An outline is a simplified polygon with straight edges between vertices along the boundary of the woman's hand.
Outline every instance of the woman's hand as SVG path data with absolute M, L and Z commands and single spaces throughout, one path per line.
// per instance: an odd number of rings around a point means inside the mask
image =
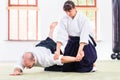
M 76 58 L 78 61 L 82 60 L 83 56 L 84 58 L 84 53 L 83 49 L 86 44 L 87 43 L 81 42 L 79 47 L 78 52 Z
M 76 58 L 77 61 L 81 61 L 84 56 L 84 51 L 82 50 L 80 51 L 78 51 Z

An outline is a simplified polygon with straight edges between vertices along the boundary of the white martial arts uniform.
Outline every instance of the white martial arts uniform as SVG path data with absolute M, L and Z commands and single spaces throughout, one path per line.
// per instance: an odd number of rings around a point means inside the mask
M 91 33 L 90 29 L 91 27 L 90 22 L 86 16 L 79 12 L 78 11 L 76 15 L 73 19 L 67 15 L 62 18 L 60 22 L 58 28 L 59 26 L 58 30 L 57 41 L 62 42 L 60 43 L 65 44 L 67 41 L 67 44 L 65 48 L 64 55 L 67 56 L 73 56 L 75 57 L 77 55 L 79 47 L 79 44 L 82 42 L 86 43 L 87 45 L 86 44 L 83 50 L 84 50 L 84 60 L 83 58 L 80 62 L 74 63 L 66 63 L 63 65 L 63 69 L 61 69 L 65 72 L 71 72 L 69 71 L 75 72 L 73 71 L 78 72 L 90 72 L 93 68 L 93 64 L 96 60 L 97 59 L 96 54 L 95 46 L 91 45 L 94 43 L 91 39 L 93 39 L 89 37 L 91 37 Z
M 54 54 L 51 53 L 50 49 L 48 49 L 44 47 L 34 47 L 36 48 L 32 48 L 34 49 L 29 51 L 30 52 L 32 52 L 35 58 L 35 65 L 33 66 L 43 67 L 47 67 L 52 66 L 56 64 L 59 65 L 63 65 L 61 62 L 62 55 L 60 55 L 58 60 L 54 60 L 53 58 Z M 15 68 L 20 68 L 22 70 L 25 68 L 22 61 L 22 56 L 15 66 Z
M 92 42 L 89 37 L 89 36 L 91 33 L 90 29 L 91 27 L 90 22 L 86 16 L 79 12 L 77 12 L 76 16 L 73 18 L 75 19 L 73 19 L 67 15 L 66 15 L 61 19 L 58 28 L 59 26 L 58 30 L 57 41 L 59 41 L 63 44 L 68 40 L 68 36 L 76 36 L 80 37 L 80 42 L 84 42 L 88 44 L 88 40 L 90 40 Z

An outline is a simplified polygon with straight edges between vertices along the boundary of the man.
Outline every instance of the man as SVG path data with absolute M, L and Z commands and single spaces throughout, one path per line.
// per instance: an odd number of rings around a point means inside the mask
M 17 63 L 15 66 L 13 73 L 10 75 L 21 75 L 23 73 L 23 69 L 26 68 L 30 69 L 31 68 L 34 66 L 45 67 L 49 67 L 55 65 L 57 65 L 55 66 L 56 68 L 58 64 L 59 65 L 64 65 L 62 64 L 72 62 L 76 62 L 78 61 L 75 57 L 65 56 L 60 55 L 58 60 L 54 60 L 53 55 L 54 57 L 54 53 L 56 50 L 56 43 L 52 40 L 53 36 L 53 32 L 55 28 L 55 27 L 57 24 L 57 22 L 53 22 L 50 26 L 50 28 L 49 37 L 45 40 L 41 41 L 39 44 L 38 43 L 34 49 L 28 52 L 25 52 L 21 58 L 22 59 L 18 62 Z

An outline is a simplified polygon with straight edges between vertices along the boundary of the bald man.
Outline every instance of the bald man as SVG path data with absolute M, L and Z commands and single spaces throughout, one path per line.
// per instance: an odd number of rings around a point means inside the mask
M 53 40 L 53 32 L 55 28 L 55 27 L 57 24 L 57 22 L 53 22 L 50 26 L 50 28 L 49 37 L 45 40 L 41 41 L 40 43 L 36 45 L 36 47 L 29 51 L 24 53 L 20 60 L 19 60 L 15 66 L 13 73 L 10 75 L 21 75 L 23 73 L 23 69 L 26 68 L 30 69 L 34 66 L 43 67 L 47 67 L 45 68 L 55 65 L 63 65 L 65 63 L 73 62 L 77 62 L 78 60 L 74 57 L 60 55 L 58 59 L 56 60 L 55 61 L 53 57 L 56 50 L 56 44 Z

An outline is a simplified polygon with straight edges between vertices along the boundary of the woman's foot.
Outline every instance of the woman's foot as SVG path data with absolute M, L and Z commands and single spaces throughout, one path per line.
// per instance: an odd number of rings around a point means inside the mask
M 95 62 L 93 65 L 93 70 L 92 68 L 91 72 L 96 72 L 97 70 Z
M 94 65 L 93 68 L 91 71 L 92 72 L 96 72 L 97 70 L 97 69 Z

